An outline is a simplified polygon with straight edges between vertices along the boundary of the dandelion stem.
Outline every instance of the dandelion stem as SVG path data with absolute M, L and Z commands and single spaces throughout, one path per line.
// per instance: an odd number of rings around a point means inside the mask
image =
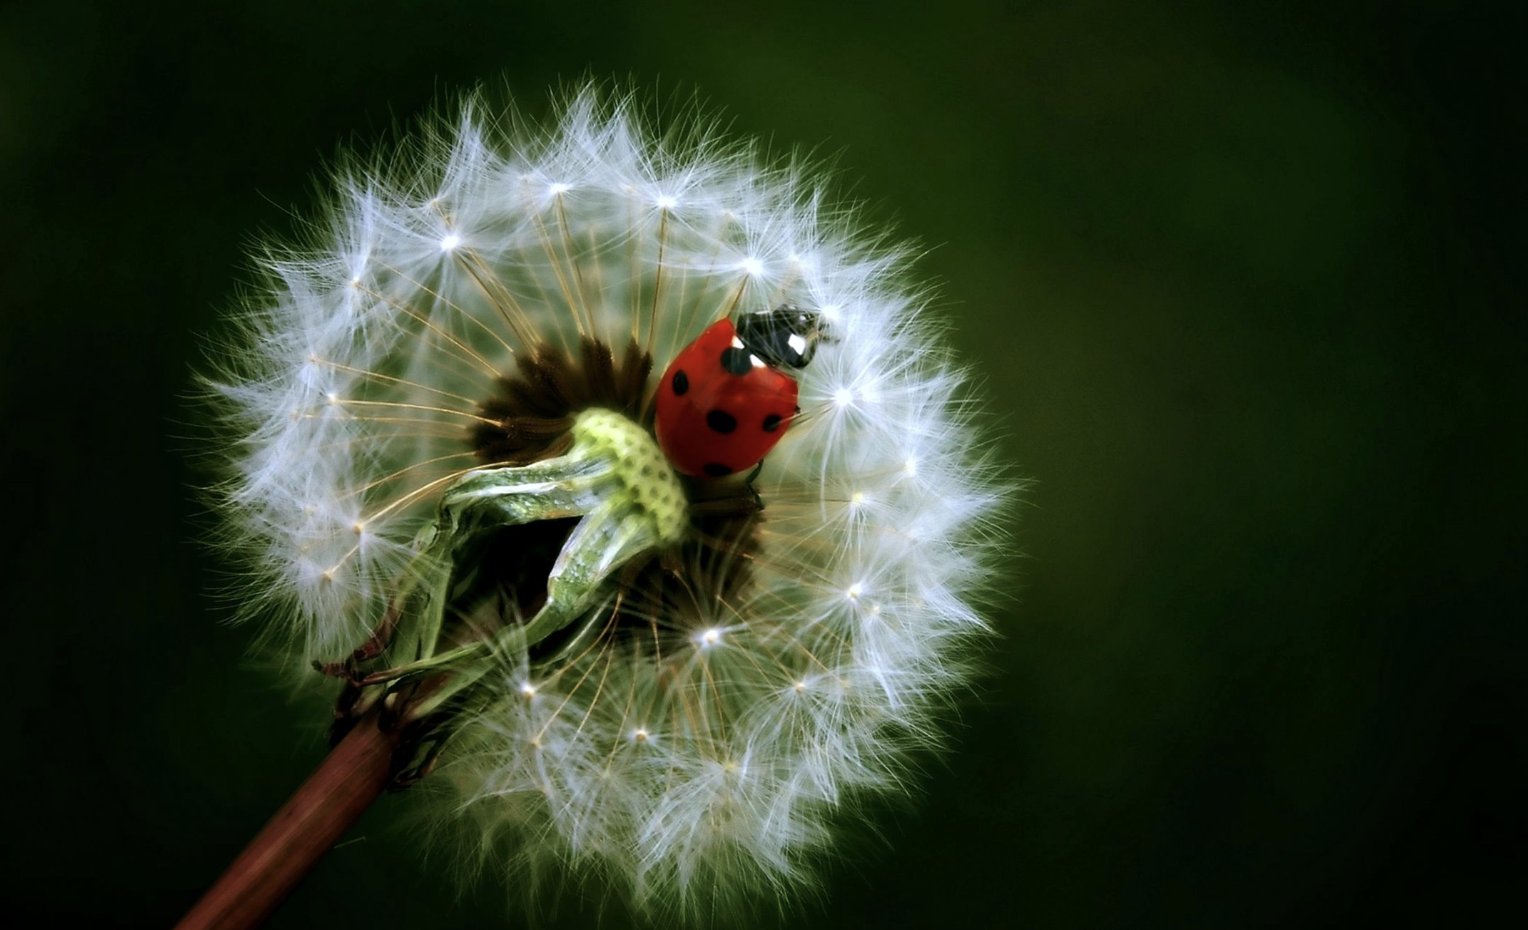
M 246 930 L 264 921 L 390 782 L 393 754 L 403 735 L 401 727 L 391 732 L 379 726 L 380 709 L 375 709 L 359 721 L 180 922 L 175 930 Z

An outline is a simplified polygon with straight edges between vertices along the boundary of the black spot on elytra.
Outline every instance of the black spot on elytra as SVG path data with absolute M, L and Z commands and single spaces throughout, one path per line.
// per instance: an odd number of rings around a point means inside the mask
M 780 425 L 782 419 L 779 415 L 771 414 L 764 418 L 762 426 L 765 432 L 774 432 Z
M 713 409 L 707 413 L 706 418 L 707 424 L 713 431 L 724 434 L 728 434 L 735 430 L 737 422 L 733 416 L 724 411 L 717 409 Z
M 689 385 L 689 381 L 687 376 L 683 369 L 675 372 L 671 380 L 671 385 L 675 395 L 681 396 L 688 392 Z
M 748 373 L 753 368 L 748 350 L 735 347 L 729 347 L 721 353 L 720 360 L 723 369 L 731 374 L 740 376 Z
M 711 477 L 716 478 L 724 477 L 733 473 L 733 470 L 727 466 L 717 463 L 709 463 L 703 466 L 703 470 L 705 474 Z

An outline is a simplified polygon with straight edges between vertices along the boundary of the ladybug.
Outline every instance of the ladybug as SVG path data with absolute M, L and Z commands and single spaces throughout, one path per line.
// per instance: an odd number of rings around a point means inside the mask
M 656 438 L 675 469 L 690 476 L 717 478 L 741 472 L 757 465 L 781 438 L 798 412 L 798 385 L 787 369 L 798 370 L 810 363 L 822 334 L 818 314 L 785 304 L 771 311 L 744 313 L 715 322 L 678 354 L 662 376 L 656 399 Z

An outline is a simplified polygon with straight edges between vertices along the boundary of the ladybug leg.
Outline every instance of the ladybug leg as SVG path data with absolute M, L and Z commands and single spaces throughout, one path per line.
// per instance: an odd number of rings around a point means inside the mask
M 763 500 L 754 486 L 754 482 L 762 471 L 763 465 L 762 459 L 753 469 L 744 480 L 745 485 L 752 496 L 756 507 L 758 511 L 762 511 L 764 508 Z

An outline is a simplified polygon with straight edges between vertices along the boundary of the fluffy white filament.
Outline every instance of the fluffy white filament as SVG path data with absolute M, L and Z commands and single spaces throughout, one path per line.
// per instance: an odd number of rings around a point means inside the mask
M 937 741 L 936 714 L 968 674 L 967 656 L 984 627 L 974 606 L 995 541 L 999 490 L 959 398 L 963 380 L 940 345 L 922 293 L 905 282 L 908 256 L 858 228 L 803 167 L 765 162 L 753 145 L 721 141 L 712 125 L 690 118 L 682 131 L 654 134 L 625 101 L 584 91 L 567 100 L 550 130 L 488 117 L 470 104 L 456 124 L 425 132 L 424 144 L 344 173 L 329 217 L 305 247 L 268 255 L 269 285 L 241 314 L 217 378 L 234 471 L 223 496 L 230 545 L 253 563 L 246 603 L 309 658 L 338 658 L 367 637 L 412 555 L 411 542 L 454 477 L 481 465 L 465 438 L 495 382 L 538 342 L 575 349 L 582 335 L 651 348 L 657 375 L 705 326 L 729 313 L 792 304 L 820 311 L 830 336 L 799 376 L 801 417 L 770 455 L 755 487 L 765 505 L 748 582 L 734 598 L 702 601 L 685 617 L 649 617 L 657 646 L 606 639 L 542 668 L 522 654 L 502 656 L 501 696 L 463 725 L 440 768 L 482 833 L 484 860 L 513 869 L 517 885 L 571 875 L 590 877 L 641 907 L 698 914 L 759 891 L 786 891 L 807 880 L 805 865 L 827 845 L 829 816 L 863 791 L 900 791 L 906 751 Z

